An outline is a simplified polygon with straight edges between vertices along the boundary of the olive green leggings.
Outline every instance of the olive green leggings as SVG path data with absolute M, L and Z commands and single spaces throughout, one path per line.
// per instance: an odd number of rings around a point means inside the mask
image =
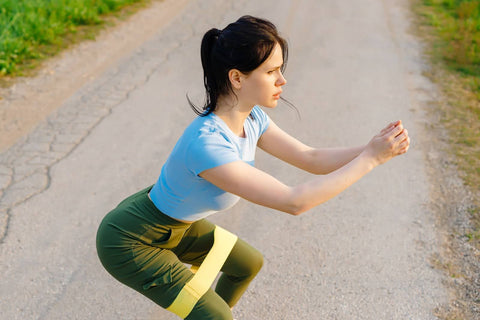
M 216 226 L 204 219 L 190 224 L 183 223 L 169 217 L 158 210 L 148 197 L 149 187 L 129 197 L 122 202 L 104 218 L 97 233 L 97 253 L 105 269 L 118 280 L 149 298 L 165 309 L 170 306 L 186 283 L 194 276 L 184 263 L 199 266 L 213 245 L 213 232 Z M 186 319 L 190 320 L 199 319 L 232 319 L 230 308 L 234 306 L 263 265 L 263 257 L 258 251 L 242 240 L 238 239 L 223 266 L 215 290 L 210 289 L 202 296 Z

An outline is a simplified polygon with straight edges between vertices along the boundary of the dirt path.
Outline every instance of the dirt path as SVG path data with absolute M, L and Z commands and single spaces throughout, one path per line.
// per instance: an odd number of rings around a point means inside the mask
M 116 26 L 106 29 L 97 36 L 95 41 L 87 41 L 75 46 L 56 57 L 46 61 L 39 71 L 37 76 L 30 78 L 19 78 L 14 85 L 8 88 L 0 88 L 0 152 L 4 151 L 30 132 L 51 113 L 64 104 L 66 100 L 81 88 L 115 65 L 121 58 L 129 55 L 156 32 L 169 24 L 173 18 L 183 10 L 186 4 L 187 0 L 171 1 L 156 0 L 152 4 L 148 10 L 144 10 L 123 21 L 117 22 Z
M 440 249 L 445 234 L 437 216 L 437 187 L 443 180 L 431 179 L 440 172 L 428 162 L 443 156 L 430 142 L 428 106 L 439 97 L 435 86 L 422 74 L 428 66 L 424 62 L 418 40 L 409 33 L 410 21 L 407 1 L 395 0 L 371 1 L 367 5 L 353 1 L 284 0 L 280 1 L 167 0 L 154 4 L 93 42 L 85 43 L 48 63 L 37 78 L 21 80 L 15 87 L 3 92 L 0 110 L 2 125 L 0 164 L 0 275 L 0 307 L 8 319 L 110 319 L 114 317 L 125 319 L 176 318 L 113 280 L 100 266 L 94 248 L 96 226 L 107 211 L 125 196 L 155 181 L 165 159 L 179 135 L 193 117 L 185 102 L 186 91 L 195 101 L 202 101 L 201 72 L 198 51 L 201 36 L 208 27 L 221 26 L 246 13 L 263 16 L 275 21 L 291 43 L 291 54 L 286 76 L 289 82 L 286 94 L 301 110 L 302 121 L 283 106 L 269 113 L 277 123 L 302 141 L 317 146 L 364 144 L 385 122 L 401 117 L 413 137 L 413 145 L 408 155 L 383 166 L 335 199 L 298 219 L 244 202 L 228 212 L 215 216 L 212 221 L 228 228 L 260 249 L 265 255 L 266 266 L 235 310 L 235 316 L 241 320 L 274 319 L 437 319 L 437 312 L 450 301 L 445 273 L 437 268 L 432 258 L 443 256 Z M 309 179 L 307 175 L 259 152 L 257 166 L 290 185 Z M 454 176 L 448 186 L 461 190 Z

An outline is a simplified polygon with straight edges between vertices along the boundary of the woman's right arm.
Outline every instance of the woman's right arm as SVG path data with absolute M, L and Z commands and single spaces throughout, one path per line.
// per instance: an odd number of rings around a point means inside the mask
M 297 186 L 287 186 L 270 175 L 241 161 L 233 162 L 203 171 L 200 176 L 220 188 L 257 204 L 292 214 L 296 216 L 334 197 L 350 186 L 378 165 L 387 161 L 396 156 L 404 153 L 408 150 L 409 142 L 408 132 L 400 124 L 387 127 L 372 139 L 361 154 L 344 166 L 326 175 L 316 176 L 310 180 Z

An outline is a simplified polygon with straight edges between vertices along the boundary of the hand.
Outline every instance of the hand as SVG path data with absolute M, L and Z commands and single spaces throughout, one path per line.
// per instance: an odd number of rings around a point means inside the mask
M 403 128 L 401 120 L 391 123 L 381 130 L 380 133 L 373 137 L 366 147 L 364 152 L 373 159 L 376 165 L 383 164 L 394 157 L 407 152 L 409 147 L 410 141 L 407 130 Z

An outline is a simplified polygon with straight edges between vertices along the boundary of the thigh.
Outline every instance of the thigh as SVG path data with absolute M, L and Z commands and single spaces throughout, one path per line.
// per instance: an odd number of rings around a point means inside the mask
M 174 300 L 183 287 L 193 276 L 192 272 L 186 267 L 170 249 L 179 242 L 187 227 L 170 226 L 154 220 L 155 214 L 146 210 L 140 210 L 142 203 L 137 200 L 129 198 L 105 217 L 99 227 L 97 234 L 97 252 L 101 262 L 107 271 L 119 281 L 151 299 L 162 307 L 168 307 Z
M 204 219 L 194 223 L 188 231 L 178 246 L 173 250 L 182 262 L 192 264 L 197 266 L 201 264 L 212 247 L 214 242 L 214 233 L 215 225 Z M 261 268 L 263 264 L 263 257 L 260 252 L 242 239 L 238 238 L 222 268 L 221 271 L 230 275 L 242 277 L 251 274 L 256 274 Z
M 127 241 L 125 240 L 114 245 L 104 246 L 99 253 L 100 260 L 107 271 L 120 282 L 144 295 L 159 305 L 165 308 L 171 304 L 185 285 L 193 276 L 192 272 L 185 266 L 171 250 L 157 247 L 136 241 Z
M 182 262 L 198 266 L 201 264 L 212 247 L 214 242 L 214 235 L 215 225 L 204 219 L 202 219 L 193 223 L 186 233 L 184 235 L 181 241 L 173 251 L 179 258 Z
M 130 286 L 162 307 L 166 308 L 170 306 L 187 282 L 193 277 L 193 273 L 185 266 L 171 250 L 153 248 L 145 251 L 136 256 L 134 263 L 137 269 L 128 281 Z

